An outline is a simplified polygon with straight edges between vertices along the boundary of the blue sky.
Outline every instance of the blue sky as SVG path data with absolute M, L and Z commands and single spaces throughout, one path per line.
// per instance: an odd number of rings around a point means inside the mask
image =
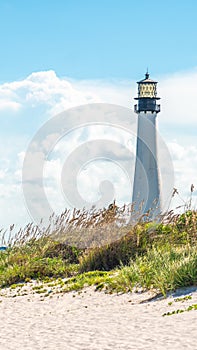
M 21 225 L 32 220 L 23 196 L 22 179 L 23 160 L 27 152 L 28 145 L 40 129 L 52 117 L 70 108 L 91 103 L 105 103 L 116 104 L 130 109 L 132 119 L 134 101 L 137 91 L 136 81 L 142 79 L 148 65 L 151 76 L 158 81 L 158 94 L 161 98 L 161 112 L 158 116 L 158 128 L 170 152 L 174 166 L 175 184 L 183 198 L 187 201 L 191 182 L 195 185 L 194 198 L 197 204 L 197 183 L 196 179 L 197 167 L 197 120 L 196 116 L 197 100 L 197 23 L 196 19 L 197 2 L 193 0 L 183 1 L 175 1 L 89 0 L 11 0 L 0 0 L 0 42 L 1 48 L 0 65 L 0 223 L 5 227 L 13 223 Z M 131 136 L 118 130 L 95 127 L 85 129 L 77 129 L 53 148 L 50 157 L 46 159 L 44 180 L 46 193 L 53 210 L 60 212 L 65 209 L 65 200 L 62 191 L 60 179 L 66 156 L 77 150 L 80 145 L 98 138 L 117 142 L 112 159 L 117 160 L 123 150 L 118 145 L 135 153 L 135 140 L 131 140 Z M 82 196 L 91 202 L 100 198 L 99 182 L 112 179 L 115 187 L 117 200 L 121 203 L 130 201 L 132 183 L 124 175 L 124 171 L 107 162 L 84 164 L 85 171 L 80 172 L 78 186 Z M 45 145 L 58 136 L 52 133 L 42 141 Z
M 97 1 L 87 0 L 16 0 L 0 0 L 0 19 L 1 47 L 0 82 L 23 78 L 32 72 L 53 69 L 60 76 L 65 76 L 77 79 L 111 79 L 115 78 L 138 79 L 147 66 L 155 77 L 175 72 L 187 70 L 196 66 L 197 56 L 197 47 L 196 43 L 197 23 L 196 18 L 197 4 L 195 0 L 166 1 L 146 0 L 137 1 L 127 0 L 101 0 Z

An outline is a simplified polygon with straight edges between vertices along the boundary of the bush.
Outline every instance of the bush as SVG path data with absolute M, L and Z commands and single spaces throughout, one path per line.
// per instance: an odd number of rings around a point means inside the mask
M 112 243 L 104 246 L 95 248 L 88 250 L 84 253 L 80 259 L 80 269 L 83 273 L 83 271 L 99 270 L 104 270 L 108 271 L 118 266 L 128 264 L 131 258 L 135 258 L 136 255 L 140 255 L 144 254 L 150 245 L 152 238 L 152 232 L 148 232 L 147 224 L 141 224 L 133 227 L 128 225 L 125 229 L 124 227 L 125 233 L 123 237 Z
M 109 289 L 121 291 L 132 291 L 133 287 L 136 286 L 148 289 L 154 289 L 161 292 L 165 296 L 167 291 L 174 290 L 178 288 L 197 284 L 197 254 L 196 247 L 190 248 L 181 247 L 183 248 L 172 247 L 170 249 L 154 247 L 147 251 L 146 255 L 137 258 L 130 262 L 129 266 L 123 267 L 120 269 L 114 278 L 110 280 Z

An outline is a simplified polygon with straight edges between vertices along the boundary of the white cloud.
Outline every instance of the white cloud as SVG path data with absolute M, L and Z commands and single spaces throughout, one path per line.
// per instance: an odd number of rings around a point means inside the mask
M 127 190 L 131 187 L 131 175 L 134 168 L 134 157 L 132 153 L 133 149 L 128 150 L 127 141 L 131 135 L 121 130 L 117 131 L 117 128 L 106 127 L 98 125 L 85 128 L 86 132 L 86 136 L 82 140 L 78 140 L 78 136 L 82 133 L 82 130 L 78 129 L 60 141 L 55 148 L 45 166 L 45 181 L 46 187 L 45 191 L 50 194 L 49 184 L 53 182 L 53 186 L 57 189 L 58 197 L 63 185 L 63 189 L 67 192 L 72 193 L 78 192 L 80 204 L 85 207 L 85 201 L 89 202 L 90 207 L 100 197 L 99 192 L 99 184 L 106 180 L 111 181 L 115 186 L 115 198 L 118 200 L 119 204 L 131 200 L 131 190 Z M 52 195 L 50 202 L 54 208 L 54 195 Z M 69 204 L 74 205 L 73 199 L 71 194 Z M 124 177 L 129 185 L 124 187 Z M 61 179 L 63 175 L 63 184 Z M 64 198 L 64 205 L 66 203 Z M 128 170 L 129 173 L 127 178 Z
M 59 78 L 56 75 L 54 71 L 44 71 L 42 72 L 37 72 L 33 73 L 24 80 L 2 84 L 0 87 L 0 93 L 2 101 L 0 99 L 0 109 L 11 108 L 16 110 L 23 106 L 23 107 L 34 108 L 44 104 L 51 116 L 70 108 L 81 104 L 95 102 L 100 102 L 99 96 L 94 93 L 87 93 L 73 86 L 68 80 Z
M 17 111 L 19 110 L 21 106 L 20 103 L 19 103 L 15 101 L 6 100 L 1 98 L 0 101 L 0 111 L 8 110 L 12 110 L 16 112 Z
M 191 124 L 197 124 L 196 112 L 197 96 L 197 69 L 189 72 L 178 73 L 171 76 L 163 79 L 159 82 L 159 86 L 158 90 L 162 98 L 161 102 L 162 106 L 162 115 L 166 122 L 177 124 L 177 125 L 182 124 L 188 125 Z

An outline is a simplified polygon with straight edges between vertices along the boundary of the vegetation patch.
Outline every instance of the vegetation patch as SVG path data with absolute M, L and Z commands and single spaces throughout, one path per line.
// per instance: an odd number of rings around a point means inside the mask
M 68 217 L 68 212 L 64 213 L 58 218 L 52 218 L 51 226 L 44 230 L 31 223 L 12 237 L 13 226 L 11 227 L 10 240 L 5 243 L 5 235 L 2 236 L 2 245 L 6 245 L 7 249 L 0 252 L 0 287 L 11 286 L 12 289 L 22 288 L 23 284 L 37 279 L 41 281 L 43 286 L 32 287 L 35 292 L 44 291 L 48 295 L 45 285 L 50 288 L 65 292 L 72 290 L 79 290 L 88 286 L 95 286 L 96 290 L 104 289 L 108 292 L 127 292 L 139 287 L 144 290 L 153 289 L 164 295 L 168 292 L 178 288 L 197 284 L 197 212 L 189 208 L 182 215 L 170 212 L 155 223 L 143 216 L 133 224 L 127 224 L 129 210 L 126 206 L 119 208 L 113 203 L 109 208 L 97 211 L 93 209 L 89 212 L 75 210 L 72 217 Z M 74 244 L 80 236 L 80 244 Z
M 185 309 L 180 309 L 174 310 L 170 312 L 165 313 L 161 316 L 165 317 L 163 316 L 169 316 L 182 313 L 185 312 L 191 311 L 193 310 L 197 310 L 197 304 L 192 304 L 194 305 L 191 305 Z
M 65 282 L 65 286 L 62 290 L 63 292 L 67 292 L 73 290 L 80 290 L 84 288 L 85 287 L 91 286 L 95 286 L 97 290 L 99 289 L 103 289 L 105 285 L 109 282 L 109 280 L 111 277 L 109 273 L 108 272 L 100 271 L 91 271 L 86 273 L 80 274 L 75 277 L 69 279 Z

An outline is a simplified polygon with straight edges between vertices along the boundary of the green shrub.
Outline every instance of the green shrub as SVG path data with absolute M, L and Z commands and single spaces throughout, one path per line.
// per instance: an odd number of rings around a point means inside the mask
M 85 252 L 80 259 L 80 267 L 81 271 L 104 270 L 108 271 L 120 265 L 121 264 L 125 265 L 129 263 L 130 259 L 135 257 L 136 254 L 140 255 L 145 253 L 150 243 L 151 236 L 148 234 L 144 225 L 138 225 L 134 227 L 128 226 L 126 229 L 125 235 L 120 239 L 107 245 L 90 249 Z
M 73 263 L 75 264 L 79 263 L 79 257 L 81 253 L 81 250 L 77 249 L 76 247 L 72 247 L 64 243 L 63 243 L 52 241 L 51 243 L 46 249 L 43 255 L 43 257 L 48 257 L 52 258 L 57 257 L 61 258 L 69 263 Z
M 69 264 L 65 263 L 62 259 L 58 258 L 29 258 L 26 262 L 20 265 L 16 263 L 11 264 L 1 273 L 0 278 L 0 285 L 3 286 L 10 285 L 14 283 L 21 282 L 27 280 L 27 278 L 34 279 L 44 279 L 46 276 L 51 277 L 69 277 L 73 275 L 77 270 L 77 266 L 73 264 Z
M 174 290 L 180 287 L 188 286 L 197 284 L 197 246 L 190 248 L 184 247 L 180 248 L 174 247 L 164 247 L 162 248 L 154 247 L 148 250 L 144 256 L 139 256 L 134 260 L 131 261 L 129 266 L 124 266 L 119 270 L 115 277 L 110 280 L 109 288 L 114 290 L 131 291 L 135 285 L 147 289 L 155 289 L 161 292 L 165 295 L 167 291 Z

